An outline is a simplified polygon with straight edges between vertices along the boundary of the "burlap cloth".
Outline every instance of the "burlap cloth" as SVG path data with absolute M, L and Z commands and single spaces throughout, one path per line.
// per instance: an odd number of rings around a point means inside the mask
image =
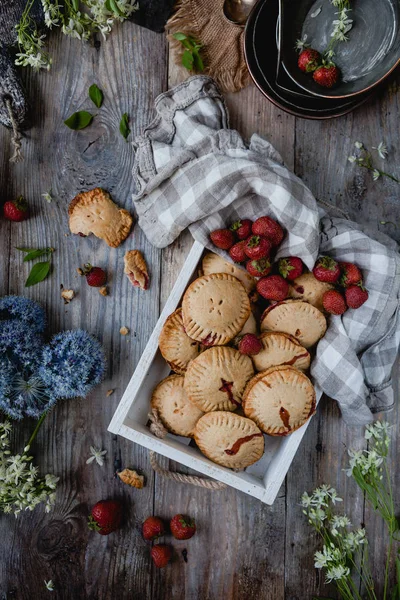
M 184 49 L 181 43 L 172 37 L 173 33 L 181 32 L 192 36 L 202 44 L 201 54 L 205 67 L 203 73 L 212 77 L 224 92 L 235 92 L 249 84 L 249 75 L 244 56 L 244 29 L 227 21 L 223 14 L 223 6 L 224 0 L 178 0 L 175 6 L 175 12 L 167 23 L 167 28 L 177 64 L 181 64 L 182 56 Z

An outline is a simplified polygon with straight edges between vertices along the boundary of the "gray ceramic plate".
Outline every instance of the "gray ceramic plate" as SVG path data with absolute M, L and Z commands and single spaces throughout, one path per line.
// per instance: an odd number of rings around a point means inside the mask
M 367 91 L 383 80 L 400 62 L 400 0 L 350 0 L 352 9 L 348 16 L 353 20 L 353 27 L 348 34 L 349 41 L 336 44 L 334 61 L 341 70 L 342 79 L 334 88 L 328 89 L 321 87 L 313 81 L 312 75 L 306 74 L 299 70 L 297 66 L 298 53 L 294 50 L 297 39 L 303 39 L 305 35 L 311 46 L 322 53 L 328 45 L 333 27 L 332 23 L 337 17 L 337 8 L 333 6 L 330 0 L 280 0 L 281 34 L 281 58 L 283 66 L 290 77 L 304 90 L 314 95 L 327 98 L 349 97 Z

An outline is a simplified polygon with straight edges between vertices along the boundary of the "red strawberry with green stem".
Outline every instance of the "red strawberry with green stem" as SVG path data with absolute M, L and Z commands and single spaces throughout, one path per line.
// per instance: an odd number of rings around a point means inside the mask
M 268 216 L 262 216 L 255 221 L 252 226 L 252 231 L 254 235 L 263 236 L 269 239 L 272 245 L 276 247 L 281 243 L 284 236 L 284 231 L 278 222 Z
M 313 78 L 316 83 L 323 87 L 332 88 L 338 81 L 340 77 L 340 70 L 332 63 L 327 63 L 329 64 L 324 64 L 316 69 L 313 74 Z
M 327 256 L 319 257 L 314 267 L 312 272 L 317 280 L 330 283 L 336 283 L 341 275 L 339 264 L 332 258 Z
M 106 500 L 108 501 L 100 501 L 93 506 L 88 522 L 89 529 L 96 531 L 102 535 L 107 535 L 119 528 L 122 520 L 122 504 L 118 501 Z
M 255 334 L 245 334 L 241 339 L 238 345 L 238 349 L 241 354 L 248 355 L 252 356 L 258 354 L 262 349 L 262 344 L 258 338 Z
M 150 516 L 152 517 L 147 518 L 143 524 L 142 531 L 143 538 L 148 541 L 152 541 L 165 534 L 165 527 L 164 523 L 161 518 L 154 516 Z
M 335 290 L 330 290 L 324 293 L 322 301 L 324 309 L 330 314 L 339 315 L 343 314 L 347 310 L 347 306 L 345 300 L 343 296 L 339 291 Z
M 86 277 L 86 280 L 89 286 L 94 287 L 100 287 L 106 284 L 107 276 L 104 270 L 99 267 L 93 267 L 90 263 L 86 263 L 84 267 L 84 273 Z
M 233 246 L 235 242 L 235 238 L 233 232 L 228 229 L 219 229 L 210 233 L 210 238 L 214 245 L 219 248 L 225 250 L 229 250 Z
M 245 252 L 248 258 L 252 260 L 257 260 L 269 257 L 272 247 L 270 240 L 262 236 L 258 235 L 252 235 L 246 242 L 245 248 Z
M 239 220 L 233 223 L 230 228 L 231 231 L 234 232 L 239 240 L 245 240 L 251 235 L 252 231 L 252 221 L 248 219 L 242 219 L 244 220 Z
M 28 216 L 28 206 L 27 202 L 21 194 L 16 200 L 12 201 L 8 201 L 4 203 L 3 210 L 3 214 L 6 219 L 12 221 L 17 222 L 21 222 L 25 220 Z
M 362 274 L 359 268 L 355 264 L 346 262 L 340 262 L 339 264 L 342 274 L 339 280 L 339 284 L 344 287 L 348 287 L 352 285 L 356 285 L 362 281 Z
M 345 296 L 347 304 L 350 308 L 356 309 L 363 305 L 367 300 L 369 296 L 368 291 L 360 284 L 358 285 L 353 285 L 349 287 L 345 290 Z
M 176 539 L 181 540 L 185 540 L 190 539 L 196 533 L 196 528 L 195 519 L 187 517 L 181 514 L 177 514 L 171 519 L 170 524 L 170 529 L 172 534 Z
M 268 275 L 271 271 L 271 264 L 268 259 L 264 258 L 259 260 L 249 260 L 246 264 L 246 268 L 249 273 L 254 277 L 262 277 Z
M 285 279 L 279 275 L 272 275 L 270 276 L 261 278 L 257 283 L 256 289 L 260 295 L 266 299 L 276 301 L 281 301 L 287 298 L 289 289 L 289 285 Z
M 151 556 L 153 560 L 154 564 L 157 568 L 164 568 L 169 562 L 172 556 L 172 547 L 165 545 L 154 545 L 151 551 Z
M 321 62 L 321 56 L 319 52 L 314 49 L 310 48 L 305 48 L 300 54 L 298 60 L 298 66 L 301 71 L 308 73 L 315 71 Z
M 229 253 L 230 257 L 236 262 L 240 263 L 246 261 L 247 257 L 246 253 L 245 252 L 246 240 L 243 240 L 235 244 L 230 248 Z
M 279 272 L 281 276 L 288 280 L 293 281 L 303 273 L 304 266 L 302 260 L 297 257 L 287 257 L 279 260 L 278 267 Z

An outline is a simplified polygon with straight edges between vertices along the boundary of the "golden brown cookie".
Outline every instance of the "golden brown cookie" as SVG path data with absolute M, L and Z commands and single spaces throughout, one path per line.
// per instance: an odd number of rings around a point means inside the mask
M 189 363 L 185 376 L 185 388 L 189 398 L 201 411 L 208 412 L 218 410 L 226 410 L 233 411 L 241 405 L 242 395 L 247 383 L 253 375 L 254 371 L 251 359 L 233 348 L 229 347 L 214 347 L 206 350 L 195 359 Z
M 324 293 L 334 288 L 334 286 L 329 283 L 317 280 L 312 273 L 304 273 L 292 282 L 290 282 L 289 293 L 290 298 L 303 300 L 311 304 L 321 311 L 324 311 L 322 300 Z
M 199 419 L 204 413 L 189 401 L 184 386 L 184 378 L 178 375 L 170 375 L 159 383 L 153 392 L 151 400 L 151 407 L 157 410 L 160 418 L 163 424 L 171 433 L 187 437 L 193 437 L 193 431 L 196 424 Z
M 251 312 L 249 298 L 243 285 L 233 276 L 223 273 L 218 273 L 200 277 L 189 286 L 184 295 L 182 305 L 184 327 L 189 337 L 200 342 L 206 346 L 224 345 L 231 340 L 241 331 Z
M 254 421 L 263 432 L 273 436 L 286 436 L 302 426 L 315 412 L 316 397 L 314 387 L 309 379 L 305 374 L 291 366 L 281 366 L 270 368 L 254 377 L 249 383 L 245 391 L 243 401 L 243 407 L 245 415 Z
M 201 351 L 200 343 L 189 338 L 184 328 L 182 316 L 182 309 L 179 308 L 167 318 L 162 329 L 159 340 L 159 348 L 162 355 L 174 372 L 183 375 L 185 372 L 190 361 L 197 357 Z
M 131 250 L 126 252 L 124 259 L 124 271 L 134 287 L 139 287 L 144 290 L 148 289 L 149 285 L 149 275 L 146 262 L 141 252 L 137 250 Z
M 231 262 L 212 252 L 208 252 L 204 257 L 202 263 L 202 271 L 203 275 L 209 275 L 215 273 L 226 273 L 234 276 L 240 281 L 245 288 L 248 294 L 249 294 L 255 289 L 256 281 L 245 269 Z
M 303 371 L 308 369 L 310 365 L 310 354 L 294 337 L 288 334 L 280 332 L 264 332 L 258 337 L 263 347 L 260 352 L 252 357 L 254 366 L 257 371 L 263 371 L 273 366 L 286 365 L 293 366 L 298 369 Z
M 217 464 L 234 469 L 244 469 L 257 461 L 262 457 L 264 450 L 264 441 L 263 434 L 253 421 L 230 412 L 219 411 L 206 414 L 199 420 L 195 428 L 194 437 L 197 444 L 202 453 Z
M 293 335 L 306 349 L 312 346 L 325 334 L 327 326 L 326 319 L 322 312 L 310 304 L 299 300 L 286 300 L 270 306 L 264 311 L 261 321 L 261 331 L 279 331 Z
M 97 237 L 102 239 L 111 247 L 117 247 L 125 240 L 129 233 L 133 222 L 133 218 L 127 210 L 119 208 L 112 200 L 109 194 L 101 188 L 96 188 L 92 190 L 78 194 L 71 202 L 68 209 L 69 219 L 69 226 L 72 233 L 87 236 L 92 233 Z

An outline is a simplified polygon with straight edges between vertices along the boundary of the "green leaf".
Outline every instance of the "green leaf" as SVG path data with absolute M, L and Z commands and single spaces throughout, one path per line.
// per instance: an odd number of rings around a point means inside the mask
M 187 37 L 184 33 L 180 32 L 176 32 L 178 33 L 174 33 L 172 37 L 179 41 L 182 41 L 187 39 Z
M 86 111 L 78 111 L 70 116 L 70 117 L 63 122 L 68 127 L 73 130 L 80 130 L 86 128 L 91 123 L 93 119 L 93 115 Z
M 96 84 L 92 84 L 89 89 L 89 96 L 90 98 L 97 108 L 100 108 L 103 102 L 103 93 Z
M 193 51 L 193 57 L 194 67 L 197 72 L 202 72 L 204 69 L 204 64 L 198 50 L 198 47 L 194 47 L 196 48 Z
M 127 113 L 124 113 L 121 118 L 119 126 L 119 131 L 126 141 L 130 133 L 129 122 L 129 118 Z
M 115 0 L 106 0 L 105 5 L 105 6 L 109 11 L 113 12 L 116 16 L 121 17 L 125 17 L 125 15 L 119 8 Z
M 44 262 L 39 262 L 34 265 L 31 270 L 25 283 L 25 287 L 29 287 L 34 285 L 44 280 L 48 276 L 50 269 L 51 263 L 49 260 Z
M 17 250 L 27 253 L 37 250 L 34 248 L 18 247 L 16 247 Z
M 23 262 L 27 262 L 48 254 L 53 252 L 55 250 L 52 248 L 46 248 L 42 249 L 37 249 L 27 253 L 23 260 Z
M 182 64 L 186 69 L 191 70 L 193 69 L 193 65 L 194 61 L 192 53 L 188 50 L 185 50 L 182 56 Z
M 74 10 L 77 11 L 79 10 L 79 0 L 72 0 L 72 5 Z

